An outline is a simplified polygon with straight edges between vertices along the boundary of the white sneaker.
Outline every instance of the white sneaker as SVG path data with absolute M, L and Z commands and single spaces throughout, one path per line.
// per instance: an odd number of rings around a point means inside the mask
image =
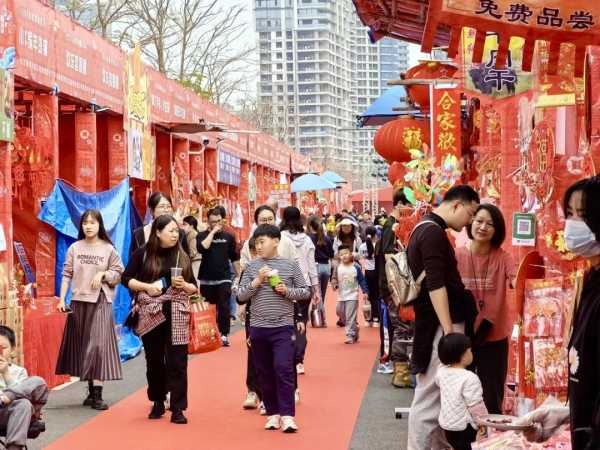
M 268 416 L 265 426 L 265 430 L 279 430 L 281 427 L 281 422 L 280 424 L 281 416 L 279 415 Z
M 305 374 L 305 369 L 303 363 L 298 363 L 296 366 L 296 370 L 297 374 Z
M 294 433 L 298 431 L 298 427 L 295 421 L 295 418 L 291 416 L 283 416 L 281 419 L 283 433 Z
M 300 401 L 300 393 L 299 389 L 296 389 L 295 392 L 295 403 L 299 403 Z
M 260 402 L 259 409 L 259 414 L 263 416 L 266 416 L 267 414 L 266 408 L 264 404 L 264 402 Z
M 376 328 L 379 328 L 380 326 L 380 322 L 378 321 L 373 321 L 372 326 Z
M 377 372 L 381 374 L 390 374 L 394 373 L 393 364 L 390 362 L 386 363 L 380 363 L 378 367 Z
M 248 410 L 257 408 L 259 404 L 259 400 L 257 394 L 254 392 L 248 392 L 246 399 L 243 404 L 243 409 Z

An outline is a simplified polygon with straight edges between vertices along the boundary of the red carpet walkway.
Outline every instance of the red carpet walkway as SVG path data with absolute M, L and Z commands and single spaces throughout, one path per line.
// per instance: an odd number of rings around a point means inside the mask
M 196 357 L 189 363 L 189 407 L 186 413 L 190 422 L 186 425 L 177 425 L 169 423 L 169 414 L 159 421 L 150 421 L 146 417 L 151 405 L 147 399 L 145 389 L 137 392 L 51 444 L 47 449 L 56 450 L 136 449 L 143 450 L 189 450 L 193 449 L 226 450 L 238 449 L 253 450 L 347 449 L 365 390 L 371 373 L 378 346 L 378 329 L 361 327 L 361 341 L 354 345 L 344 345 L 344 330 L 335 326 L 335 294 L 329 296 L 327 307 L 330 326 L 325 329 L 309 329 L 309 343 L 305 365 L 307 374 L 299 377 L 301 401 L 297 406 L 297 422 L 301 430 L 293 436 L 263 429 L 265 419 L 255 411 L 243 411 L 241 405 L 246 395 L 245 380 L 246 355 L 243 331 L 236 333 L 231 340 L 232 347 Z

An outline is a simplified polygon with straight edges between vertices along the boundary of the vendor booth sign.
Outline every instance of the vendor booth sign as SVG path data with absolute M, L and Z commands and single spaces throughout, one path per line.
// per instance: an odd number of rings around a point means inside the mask
M 126 74 L 124 128 L 127 132 L 128 138 L 128 173 L 130 177 L 146 180 L 153 180 L 155 176 L 155 141 L 151 133 L 150 113 L 151 109 L 149 90 L 149 75 L 141 59 L 141 52 L 139 44 L 132 53 L 126 57 L 125 70 Z
M 14 142 L 14 76 L 11 70 L 0 69 L 0 141 Z
M 220 150 L 218 151 L 218 163 L 217 182 L 239 187 L 241 179 L 241 162 L 240 158 L 230 153 Z

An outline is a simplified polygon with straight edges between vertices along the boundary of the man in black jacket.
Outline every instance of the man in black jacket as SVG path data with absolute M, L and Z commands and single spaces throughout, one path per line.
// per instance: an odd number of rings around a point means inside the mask
M 454 332 L 465 332 L 465 326 L 472 324 L 477 314 L 477 308 L 473 297 L 463 284 L 458 270 L 454 249 L 446 233 L 447 227 L 459 232 L 470 223 L 479 203 L 479 195 L 469 186 L 463 185 L 454 187 L 447 192 L 440 206 L 421 220 L 421 225 L 416 227 L 411 237 L 407 248 L 409 265 L 416 280 L 424 270 L 425 276 L 420 294 L 414 302 L 415 316 L 415 333 L 411 363 L 412 373 L 417 375 L 417 384 L 409 418 L 408 439 L 408 450 L 436 450 L 448 448 L 438 423 L 440 409 L 440 390 L 434 381 L 440 361 L 437 352 L 437 345 L 443 334 Z

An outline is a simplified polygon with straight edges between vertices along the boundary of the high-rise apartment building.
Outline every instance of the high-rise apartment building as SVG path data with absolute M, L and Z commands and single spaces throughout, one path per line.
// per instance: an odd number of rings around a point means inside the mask
M 271 118 L 269 122 L 271 134 L 285 139 L 286 143 L 301 153 L 308 154 L 326 166 L 356 181 L 359 174 L 358 165 L 363 165 L 363 154 L 372 151 L 372 132 L 355 130 L 356 115 L 365 110 L 385 89 L 388 80 L 398 78 L 400 71 L 406 68 L 408 53 L 406 44 L 391 40 L 370 44 L 366 28 L 360 24 L 351 0 L 254 0 L 254 6 L 260 63 L 260 78 L 258 91 L 260 104 L 269 111 Z

